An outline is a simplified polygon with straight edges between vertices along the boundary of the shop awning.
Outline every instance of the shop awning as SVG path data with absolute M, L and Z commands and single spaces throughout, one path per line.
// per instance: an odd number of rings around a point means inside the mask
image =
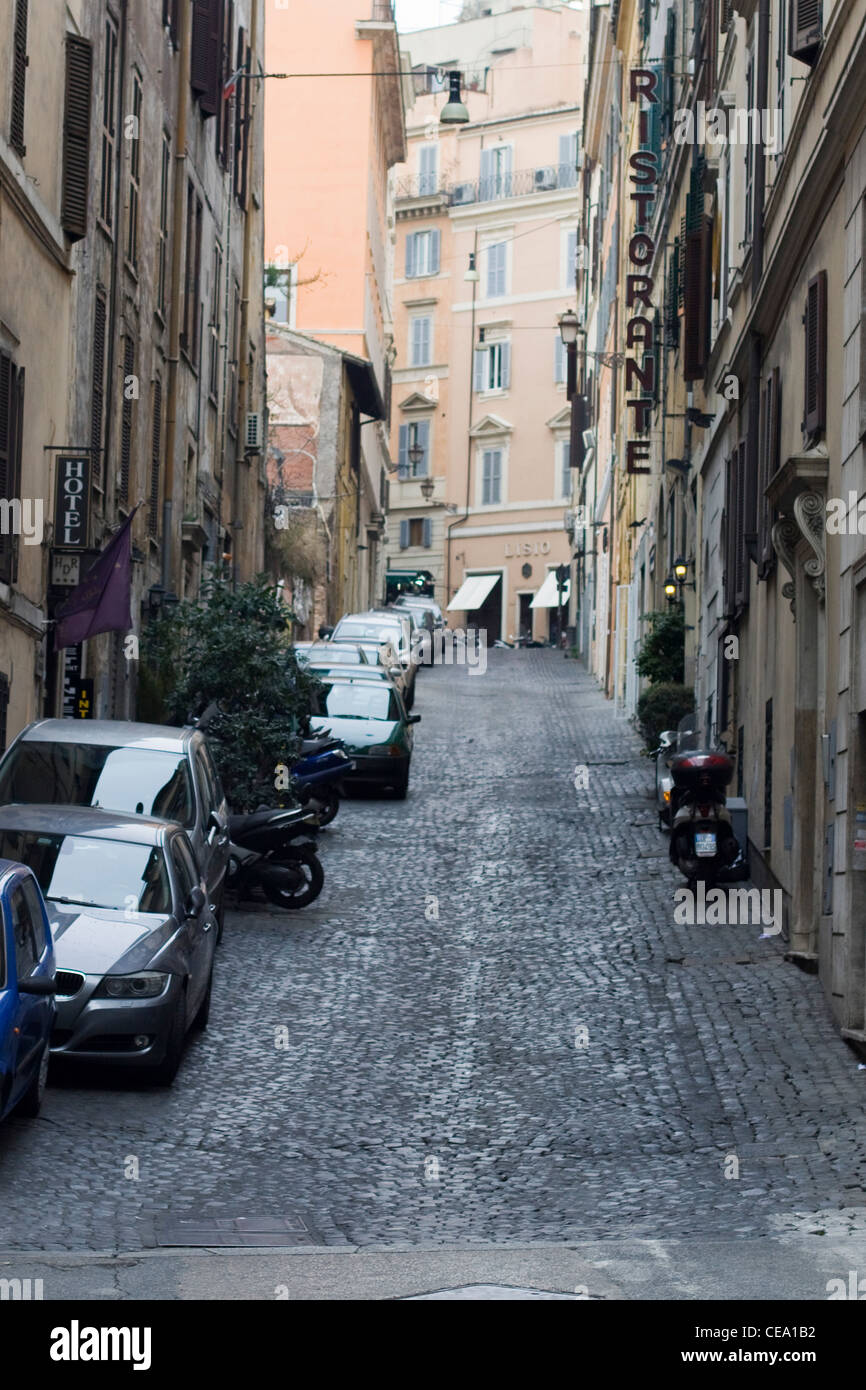
M 501 576 L 497 574 L 472 575 L 466 578 L 451 601 L 447 606 L 447 610 L 473 611 L 479 609 Z
M 529 606 L 533 609 L 558 607 L 560 603 L 559 589 L 555 570 L 550 570 Z M 562 592 L 563 604 L 568 601 L 570 593 L 570 581 L 566 580 Z

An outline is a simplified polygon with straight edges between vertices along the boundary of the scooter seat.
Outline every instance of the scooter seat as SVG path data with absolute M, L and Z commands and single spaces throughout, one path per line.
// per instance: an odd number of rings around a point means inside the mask
M 278 828 L 280 824 L 290 825 L 303 818 L 308 814 L 304 807 L 300 806 L 286 809 L 272 808 L 247 814 L 229 815 L 229 831 L 232 839 L 265 827 Z

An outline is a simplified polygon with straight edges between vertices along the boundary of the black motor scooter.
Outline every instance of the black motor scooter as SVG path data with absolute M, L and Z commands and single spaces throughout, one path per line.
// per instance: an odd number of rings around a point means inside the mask
M 298 805 L 284 809 L 265 808 L 246 815 L 229 816 L 230 847 L 226 883 L 234 891 L 239 902 L 260 885 L 270 902 L 287 909 L 297 909 L 307 906 L 319 896 L 324 883 L 324 872 L 316 850 L 317 827 L 315 814 L 306 807 Z
M 680 721 L 677 734 L 677 751 L 668 761 L 673 783 L 671 794 L 671 836 L 669 853 L 672 862 L 691 883 L 702 880 L 709 885 L 737 860 L 740 850 L 726 803 L 725 789 L 733 777 L 734 763 L 723 748 L 710 749 L 702 742 L 695 713 Z

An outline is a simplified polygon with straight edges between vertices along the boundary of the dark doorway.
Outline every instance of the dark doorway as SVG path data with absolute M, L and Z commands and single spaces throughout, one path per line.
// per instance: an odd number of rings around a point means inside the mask
M 528 638 L 532 637 L 533 621 L 533 611 L 531 607 L 533 592 L 519 594 L 519 637 Z
M 494 642 L 500 638 L 502 629 L 502 587 L 499 575 L 496 575 L 497 582 L 480 608 L 467 613 L 467 625 L 481 632 L 486 632 L 487 646 L 492 646 Z

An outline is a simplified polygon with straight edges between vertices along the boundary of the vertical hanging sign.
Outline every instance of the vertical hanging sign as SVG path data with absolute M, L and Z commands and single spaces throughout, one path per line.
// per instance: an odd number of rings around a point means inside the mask
M 659 174 L 659 155 L 654 149 L 639 149 L 629 157 L 629 182 L 637 188 L 629 196 L 637 208 L 635 229 L 628 246 L 629 270 L 626 276 L 626 309 L 631 314 L 626 323 L 625 390 L 627 409 L 634 411 L 633 436 L 626 441 L 626 472 L 634 474 L 648 474 L 652 469 L 644 464 L 650 457 L 650 422 L 655 386 L 656 361 L 652 312 L 653 277 L 645 272 L 655 257 L 655 241 L 643 228 L 649 221 L 648 207 L 656 199 Z M 651 69 L 639 68 L 630 70 L 630 98 L 633 103 L 642 96 L 651 106 L 658 102 L 658 74 Z M 643 105 L 638 116 L 639 141 L 641 145 L 649 144 L 649 106 Z M 636 384 L 646 394 L 627 399 Z M 640 348 L 640 359 L 627 355 Z

